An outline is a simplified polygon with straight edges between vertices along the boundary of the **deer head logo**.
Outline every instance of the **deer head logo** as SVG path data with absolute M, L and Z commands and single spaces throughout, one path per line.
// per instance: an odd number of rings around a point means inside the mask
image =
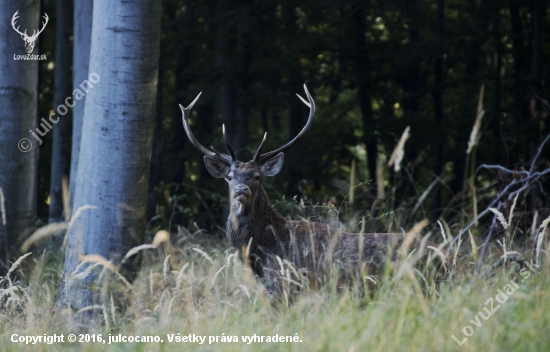
M 45 29 L 49 19 L 46 12 L 43 17 L 45 22 L 42 22 L 42 28 L 39 30 L 33 30 L 33 34 L 31 36 L 27 35 L 27 29 L 23 32 L 19 31 L 19 26 L 16 27 L 16 20 L 19 18 L 18 11 L 16 11 L 12 18 L 11 24 L 13 28 L 17 33 L 21 35 L 22 38 L 25 42 L 25 46 L 27 53 L 31 54 L 34 48 L 36 40 L 41 32 Z

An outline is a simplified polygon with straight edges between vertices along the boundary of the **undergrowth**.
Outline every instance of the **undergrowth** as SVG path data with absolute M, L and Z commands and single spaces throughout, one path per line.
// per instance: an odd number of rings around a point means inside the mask
M 82 313 L 56 307 L 61 268 L 59 255 L 52 252 L 21 258 L 12 267 L 12 271 L 0 281 L 0 344 L 5 351 L 34 350 L 38 347 L 47 351 L 68 350 L 91 351 L 112 350 L 161 351 L 165 350 L 244 351 L 288 350 L 293 351 L 357 351 L 374 350 L 395 351 L 460 350 L 473 351 L 550 350 L 550 341 L 544 331 L 550 327 L 549 305 L 550 295 L 548 286 L 550 270 L 546 256 L 545 228 L 540 227 L 537 239 L 527 246 L 522 242 L 521 257 L 517 256 L 514 245 L 490 247 L 482 274 L 476 274 L 477 246 L 473 237 L 457 242 L 451 253 L 459 253 L 450 278 L 435 284 L 432 278 L 408 267 L 405 261 L 386 271 L 387 275 L 363 281 L 365 288 L 376 281 L 375 289 L 364 294 L 349 287 L 338 287 L 336 278 L 317 290 L 303 285 L 293 298 L 270 296 L 225 241 L 213 236 L 185 231 L 173 236 L 170 244 L 164 243 L 155 248 L 143 248 L 141 269 L 136 280 L 126 284 L 113 275 L 101 293 L 101 301 L 86 311 L 92 311 L 94 318 L 84 327 L 75 323 Z M 11 341 L 16 336 L 44 335 L 63 334 L 66 342 L 34 345 Z M 121 336 L 158 336 L 163 342 L 135 343 L 109 343 L 109 335 L 116 337 Z M 67 342 L 67 334 L 83 332 L 100 335 L 105 342 Z M 203 336 L 205 342 L 169 342 L 169 336 Z M 298 342 L 265 342 L 268 336 L 272 339 L 277 334 Z M 264 342 L 244 342 L 243 337 L 264 336 Z M 452 240 L 442 227 L 442 233 L 449 244 Z

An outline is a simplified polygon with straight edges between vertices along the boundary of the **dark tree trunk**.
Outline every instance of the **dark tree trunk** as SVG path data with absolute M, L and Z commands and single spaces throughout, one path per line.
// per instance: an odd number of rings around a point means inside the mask
M 467 135 L 471 128 L 475 119 L 479 90 L 481 83 L 479 77 L 481 53 L 483 44 L 486 39 L 481 33 L 485 32 L 488 25 L 485 17 L 486 11 L 484 4 L 475 0 L 469 0 L 466 6 L 468 19 L 468 33 L 472 33 L 475 35 L 468 35 L 468 39 L 464 57 L 465 70 L 469 80 L 463 84 L 464 88 L 464 101 L 469 103 L 457 112 L 457 118 L 463 121 L 472 121 L 471 124 L 464 123 L 460 125 L 457 131 L 447 130 L 443 124 L 443 129 L 450 135 Z M 448 183 L 452 192 L 456 194 L 464 190 L 466 176 L 464 170 L 467 168 L 465 164 L 466 158 L 454 158 L 453 163 L 454 179 Z M 460 145 L 466 150 L 466 141 Z M 447 155 L 448 159 L 451 156 Z
M 420 106 L 420 100 L 425 90 L 423 80 L 421 75 L 422 55 L 422 39 L 420 35 L 420 28 L 422 28 L 422 21 L 418 15 L 418 0 L 407 0 L 403 6 L 405 22 L 408 26 L 408 42 L 404 48 L 402 60 L 404 65 L 400 75 L 402 81 L 401 83 L 404 93 L 403 106 L 403 110 L 405 125 L 410 126 L 412 130 L 421 133 L 422 129 L 420 121 L 423 119 L 419 116 Z M 407 142 L 407 148 L 405 148 L 405 159 L 411 161 L 417 160 L 419 152 L 422 148 L 416 142 L 416 138 Z M 415 187 L 415 183 L 414 179 L 408 177 L 401 180 L 405 185 L 403 195 L 404 199 L 408 199 L 409 191 Z
M 248 116 L 250 111 L 251 99 L 252 74 L 250 70 L 253 60 L 252 49 L 252 40 L 254 33 L 251 32 L 251 22 L 252 4 L 241 7 L 237 13 L 225 4 L 221 4 L 218 9 L 217 17 L 218 23 L 217 48 L 217 61 L 220 74 L 220 102 L 222 118 L 228 138 L 238 158 L 247 159 L 244 155 L 248 136 Z M 222 223 L 229 213 L 229 205 L 226 204 L 223 212 Z
M 232 129 L 233 134 L 232 139 L 232 145 L 238 155 L 240 150 L 241 159 L 247 160 L 248 156 L 243 156 L 246 146 L 249 133 L 248 120 L 251 109 L 252 101 L 254 97 L 251 87 L 253 86 L 253 74 L 250 69 L 253 65 L 253 44 L 252 40 L 253 36 L 251 32 L 252 10 L 251 5 L 247 5 L 240 9 L 241 16 L 245 17 L 241 20 L 249 24 L 241 27 L 238 40 L 239 44 L 240 54 L 237 60 L 238 64 L 236 75 L 239 78 L 237 82 L 237 107 L 235 117 L 235 125 Z
M 402 59 L 406 60 L 405 70 L 403 73 L 404 78 L 403 85 L 403 89 L 405 93 L 403 105 L 404 114 L 408 121 L 410 126 L 414 126 L 415 118 L 419 110 L 419 102 L 421 94 L 420 90 L 421 82 L 421 56 L 415 53 L 421 53 L 419 29 L 420 27 L 417 11 L 417 4 L 418 0 L 407 0 L 404 6 L 405 20 L 408 27 L 409 36 L 406 50 L 410 54 Z
M 284 1 L 282 10 L 284 29 L 282 33 L 285 42 L 285 46 L 289 49 L 284 53 L 285 66 L 282 70 L 286 71 L 287 80 L 287 84 L 285 88 L 287 91 L 289 104 L 288 117 L 288 126 L 289 140 L 295 137 L 303 128 L 307 115 L 302 107 L 303 104 L 297 99 L 295 94 L 304 82 L 301 80 L 302 74 L 299 62 L 299 55 L 295 42 L 296 39 L 299 34 L 299 29 L 296 23 L 296 4 L 291 1 Z M 304 176 L 301 165 L 299 153 L 289 153 L 285 154 L 285 164 L 288 171 L 287 181 L 288 179 L 286 194 L 291 197 L 295 197 L 299 201 L 303 195 L 299 184 Z M 297 143 L 300 145 L 303 141 Z
M 53 107 L 55 115 L 59 120 L 53 127 L 53 140 L 51 168 L 49 222 L 60 222 L 65 220 L 62 186 L 62 177 L 69 177 L 70 165 L 70 135 L 71 125 L 69 104 L 77 104 L 70 98 L 72 93 L 71 84 L 71 43 L 70 39 L 72 26 L 72 0 L 57 0 L 55 66 L 55 82 L 54 105 Z
M 371 68 L 372 64 L 368 55 L 368 51 L 365 39 L 366 24 L 365 21 L 365 10 L 364 5 L 359 5 L 354 10 L 352 15 L 353 35 L 355 46 L 354 65 L 356 69 L 356 78 L 358 86 L 358 98 L 362 113 L 363 131 L 363 141 L 366 147 L 367 163 L 369 173 L 369 177 L 372 181 L 371 191 L 377 195 L 376 176 L 376 171 L 378 159 L 377 140 L 375 133 L 376 127 L 372 106 L 371 77 Z
M 501 42 L 501 35 L 500 31 L 501 25 L 501 21 L 500 17 L 495 17 L 493 21 L 493 39 L 497 46 L 496 58 L 495 67 L 495 88 L 494 111 L 494 115 L 497 119 L 499 122 L 502 111 L 503 87 L 503 70 L 504 66 L 503 55 L 503 46 Z M 498 137 L 498 131 L 496 135 Z
M 178 48 L 175 72 L 175 98 L 176 102 L 172 116 L 172 130 L 171 149 L 172 163 L 170 164 L 171 174 L 170 178 L 172 182 L 179 184 L 183 182 L 185 177 L 185 161 L 187 158 L 185 150 L 186 144 L 186 140 L 182 135 L 182 116 L 179 104 L 185 105 L 191 102 L 193 98 L 189 93 L 188 89 L 191 79 L 192 45 L 191 34 L 195 21 L 195 0 L 186 1 L 186 9 L 181 18 L 176 18 L 177 24 L 177 29 L 183 34 L 183 40 L 179 41 L 177 45 Z
M 495 66 L 494 70 L 495 89 L 493 107 L 493 118 L 491 122 L 491 127 L 496 141 L 498 141 L 496 149 L 498 151 L 502 151 L 501 165 L 508 167 L 509 160 L 508 159 L 509 155 L 505 137 L 502 131 L 503 117 L 504 119 L 503 108 L 503 85 L 505 65 L 504 56 L 504 47 L 501 38 L 501 21 L 500 17 L 495 17 L 493 20 L 493 39 L 497 47 Z
M 543 47 L 543 33 L 544 25 L 543 18 L 547 6 L 543 4 L 543 0 L 532 0 L 531 7 L 531 47 L 532 51 L 531 60 L 531 70 L 529 79 L 531 87 L 531 95 L 528 100 L 533 99 L 532 96 L 540 94 L 542 79 Z M 529 109 L 530 124 L 529 135 L 529 160 L 532 160 L 536 155 L 540 139 L 540 120 L 537 115 L 536 108 L 534 109 Z
M 443 91 L 444 87 L 443 78 L 443 67 L 444 41 L 443 34 L 444 12 L 444 0 L 437 0 L 436 27 L 436 34 L 435 38 L 436 42 L 435 55 L 435 84 L 433 93 L 434 103 L 435 129 L 434 157 L 432 170 L 435 176 L 440 176 L 442 172 L 444 160 L 444 137 L 445 135 L 443 109 Z M 432 218 L 437 219 L 441 212 L 442 197 L 441 188 L 435 190 L 432 208 Z
M 250 35 L 247 31 L 250 25 L 243 30 L 235 22 L 234 16 L 239 16 L 239 22 L 248 23 L 251 9 L 247 6 L 240 9 L 238 15 L 223 3 L 218 10 L 218 22 L 217 53 L 218 67 L 220 74 L 220 103 L 223 122 L 230 142 L 238 157 L 242 157 L 242 153 L 245 148 L 248 129 L 248 108 L 250 100 L 247 94 L 249 89 L 250 81 L 250 67 L 252 59 L 250 48 Z
M 528 67 L 529 58 L 530 54 L 525 44 L 527 39 L 523 29 L 523 26 L 520 14 L 520 8 L 517 1 L 511 0 L 510 5 L 511 37 L 513 43 L 514 67 L 514 72 L 513 77 L 514 82 L 513 101 L 511 110 L 511 114 L 515 123 L 514 131 L 522 131 L 525 139 L 525 144 L 527 147 L 525 151 L 525 159 L 528 160 L 530 156 L 529 149 L 529 128 L 524 127 L 529 123 L 530 117 L 528 103 L 528 87 L 527 83 Z
M 16 242 L 24 231 L 30 227 L 36 214 L 36 187 L 39 144 L 28 131 L 36 128 L 38 91 L 38 61 L 30 60 L 13 60 L 13 54 L 22 55 L 26 54 L 24 43 L 9 24 L 15 12 L 19 11 L 17 22 L 21 29 L 33 30 L 40 27 L 39 17 L 40 1 L 27 1 L 27 6 L 15 1 L 4 1 L 0 13 L 0 52 L 2 56 L 0 63 L 0 132 L 0 186 L 2 193 L 4 208 L 0 207 L 0 257 L 0 276 L 8 262 L 16 252 L 15 248 Z M 35 46 L 33 54 L 40 54 Z
M 531 19 L 532 41 L 532 52 L 531 73 L 535 88 L 540 89 L 543 64 L 543 46 L 544 16 L 546 12 L 546 8 L 548 7 L 548 1 L 538 0 L 532 0 L 531 9 Z
M 231 15 L 223 4 L 221 4 L 217 13 L 218 30 L 217 37 L 217 59 L 218 69 L 220 73 L 220 106 L 223 124 L 225 125 L 226 133 L 235 151 L 238 150 L 238 146 L 234 144 L 234 136 L 233 129 L 235 125 L 237 105 L 236 102 L 236 88 L 234 85 L 236 78 L 234 74 L 234 67 L 235 63 L 234 56 L 234 49 L 236 46 L 235 27 L 231 25 L 229 18 Z M 223 223 L 229 214 L 229 203 L 225 202 L 220 222 Z
M 532 0 L 531 7 L 531 47 L 532 51 L 531 60 L 531 70 L 530 75 L 531 95 L 529 101 L 530 107 L 529 111 L 530 123 L 530 129 L 527 131 L 529 143 L 529 160 L 533 160 L 536 155 L 540 141 L 540 120 L 537 108 L 537 103 L 533 95 L 539 95 L 542 88 L 543 72 L 543 36 L 544 24 L 543 19 L 549 1 L 537 0 Z M 537 209 L 537 199 L 540 194 L 538 187 L 534 187 L 529 191 L 529 196 L 532 209 Z

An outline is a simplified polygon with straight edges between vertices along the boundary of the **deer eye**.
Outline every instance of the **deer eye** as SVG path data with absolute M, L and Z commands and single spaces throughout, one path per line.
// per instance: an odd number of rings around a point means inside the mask
M 260 175 L 256 175 L 255 178 L 256 181 L 259 181 L 260 179 Z
M 232 178 L 232 176 L 228 175 L 227 178 L 229 180 L 233 179 Z

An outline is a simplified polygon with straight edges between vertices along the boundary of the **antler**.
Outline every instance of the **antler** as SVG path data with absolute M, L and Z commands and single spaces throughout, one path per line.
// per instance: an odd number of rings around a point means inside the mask
M 310 128 L 313 121 L 315 110 L 315 104 L 304 83 L 304 89 L 309 102 L 309 103 L 304 100 L 301 96 L 297 94 L 297 95 L 310 109 L 310 113 L 306 124 L 300 133 L 289 142 L 283 146 L 273 151 L 260 155 L 259 155 L 264 144 L 266 135 L 259 147 L 253 160 L 254 161 L 259 164 L 261 164 L 290 148 L 291 146 L 304 136 L 304 135 Z
M 21 35 L 27 37 L 29 37 L 26 32 L 27 30 L 24 32 L 19 31 L 19 27 L 18 25 L 16 29 L 16 21 L 19 17 L 18 13 L 18 9 L 14 15 L 13 15 L 11 23 L 14 30 Z M 37 30 L 34 30 L 32 36 L 29 38 L 35 38 L 44 30 L 46 26 L 49 21 L 49 18 L 46 13 L 45 13 L 43 17 L 45 21 L 43 22 L 42 23 L 42 27 L 37 33 Z
M 179 105 L 182 111 L 183 126 L 188 137 L 192 144 L 202 153 L 210 157 L 226 163 L 230 165 L 236 161 L 235 154 L 233 150 L 225 133 L 225 127 L 223 124 L 223 131 L 224 139 L 228 148 L 230 152 L 231 156 L 217 152 L 213 147 L 211 147 L 213 151 L 210 150 L 205 147 L 196 139 L 191 131 L 188 120 L 190 112 L 194 105 L 197 101 L 202 93 L 202 91 L 186 109 L 181 104 Z
M 26 29 L 24 33 L 23 33 L 19 31 L 19 25 L 16 29 L 16 20 L 19 18 L 18 13 L 18 9 L 14 14 L 12 18 L 12 19 L 11 23 L 14 30 L 19 34 L 23 36 L 27 36 L 26 31 Z
M 33 38 L 38 36 L 45 28 L 49 20 L 49 18 L 45 12 L 43 17 L 45 21 L 46 22 L 42 22 L 42 27 L 35 35 L 36 30 L 33 31 L 33 35 L 32 36 Z

